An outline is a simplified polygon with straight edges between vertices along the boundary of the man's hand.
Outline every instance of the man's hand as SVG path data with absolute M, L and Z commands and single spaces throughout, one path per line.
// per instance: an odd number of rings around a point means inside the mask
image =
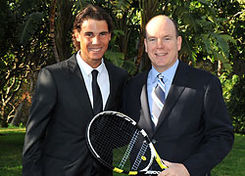
M 163 159 L 164 164 L 168 166 L 168 168 L 161 172 L 158 176 L 190 176 L 189 172 L 188 171 L 184 165 L 180 163 L 175 163 L 164 160 Z

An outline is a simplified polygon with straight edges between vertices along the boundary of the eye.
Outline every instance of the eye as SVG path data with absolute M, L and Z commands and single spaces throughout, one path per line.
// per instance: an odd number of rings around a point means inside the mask
M 158 39 L 154 38 L 148 38 L 148 41 L 150 42 L 154 42 Z
M 86 32 L 85 35 L 87 37 L 93 37 L 95 35 L 91 32 Z
M 169 41 L 173 40 L 174 37 L 172 36 L 165 36 L 163 39 L 163 41 Z
M 101 31 L 100 36 L 105 36 L 109 33 L 107 32 L 102 32 Z

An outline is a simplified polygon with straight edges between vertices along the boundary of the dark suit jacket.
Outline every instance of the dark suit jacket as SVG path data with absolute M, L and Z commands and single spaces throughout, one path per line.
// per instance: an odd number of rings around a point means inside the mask
M 47 67 L 40 71 L 33 100 L 27 127 L 23 152 L 23 176 L 90 176 L 94 175 L 99 176 L 112 175 L 111 171 L 104 168 L 95 161 L 88 150 L 86 145 L 85 134 L 87 125 L 94 115 L 87 91 L 85 85 L 83 78 L 74 55 L 70 59 Z M 123 86 L 128 76 L 127 72 L 105 61 L 105 64 L 109 74 L 110 86 L 110 93 L 104 110 L 117 110 L 121 105 L 121 94 Z
M 163 109 L 160 115 L 158 124 L 155 129 L 151 120 L 148 102 L 146 86 L 148 72 L 140 74 L 130 80 L 125 88 L 124 103 L 124 113 L 138 121 L 139 126 L 145 129 L 152 140 L 161 158 L 169 161 L 183 163 L 186 167 L 192 176 L 203 176 L 207 173 L 218 163 L 223 159 L 232 148 L 233 140 L 233 129 L 230 117 L 228 115 L 222 95 L 222 90 L 219 80 L 214 76 L 206 72 L 190 67 L 180 61 L 173 81 Z

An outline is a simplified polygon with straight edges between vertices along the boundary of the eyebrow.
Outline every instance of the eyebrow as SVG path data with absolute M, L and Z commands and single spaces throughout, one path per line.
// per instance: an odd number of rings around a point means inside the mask
M 168 34 L 162 37 L 160 38 L 169 37 L 174 37 L 176 35 Z M 153 36 L 146 36 L 146 38 L 157 38 L 159 37 Z
M 85 31 L 84 34 L 92 34 L 90 33 L 94 34 L 94 32 L 92 31 Z M 111 33 L 108 31 L 102 31 L 97 34 L 106 33 Z

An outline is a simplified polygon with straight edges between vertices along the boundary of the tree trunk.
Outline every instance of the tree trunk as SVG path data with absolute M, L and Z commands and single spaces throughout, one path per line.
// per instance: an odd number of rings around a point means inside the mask
M 140 35 L 139 44 L 137 57 L 136 62 L 135 66 L 136 64 L 136 73 L 138 73 L 140 65 L 144 51 L 144 35 L 142 34 Z
M 14 116 L 12 120 L 11 119 L 11 124 L 15 126 L 19 126 L 21 121 L 22 113 L 22 108 L 24 104 L 25 101 L 22 101 L 17 108 Z
M 217 73 L 218 76 L 221 76 L 222 72 L 222 64 L 221 60 L 218 60 L 218 64 Z
M 71 23 L 73 22 L 72 17 L 72 4 L 71 0 L 62 1 L 60 0 L 61 1 L 57 1 L 57 16 L 55 26 L 56 30 L 55 36 L 55 40 L 58 54 L 61 61 L 66 59 L 70 57 L 72 51 L 72 47 L 70 45 L 72 38 L 70 34 L 71 33 L 70 29 L 71 29 L 73 24 Z
M 55 21 L 56 5 L 56 0 L 53 0 L 52 2 L 50 16 L 50 37 L 52 42 L 53 50 L 56 62 L 60 62 L 59 55 L 57 49 L 56 43 L 55 30 Z
M 150 18 L 151 18 L 157 13 L 157 9 L 158 9 L 160 5 L 160 1 L 148 1 L 140 0 L 139 2 L 139 6 L 141 10 L 141 25 L 140 23 L 141 28 L 141 32 L 139 41 L 139 45 L 137 57 L 136 64 L 136 74 L 139 70 L 139 67 L 141 62 L 144 51 L 144 39 L 145 27 Z
M 1 110 L 0 114 L 1 112 L 0 118 L 1 116 L 1 122 L 0 126 L 4 128 L 8 127 L 8 124 L 6 119 L 5 118 L 5 106 L 3 105 L 2 105 Z

